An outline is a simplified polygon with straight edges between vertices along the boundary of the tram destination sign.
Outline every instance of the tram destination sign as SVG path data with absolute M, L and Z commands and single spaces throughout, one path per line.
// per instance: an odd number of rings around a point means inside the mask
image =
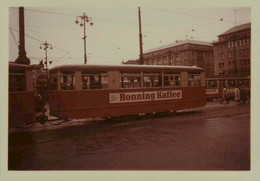
M 218 94 L 219 92 L 219 90 L 217 89 L 206 89 L 206 94 Z
M 150 91 L 134 92 L 130 92 L 114 93 L 110 93 L 109 95 L 110 103 L 119 103 L 138 102 L 151 101 L 168 100 L 181 99 L 182 97 L 182 90 L 170 90 L 168 91 Z

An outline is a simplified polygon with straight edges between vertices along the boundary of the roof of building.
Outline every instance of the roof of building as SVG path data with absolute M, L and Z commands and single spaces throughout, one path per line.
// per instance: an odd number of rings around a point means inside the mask
M 176 46 L 186 44 L 194 44 L 201 45 L 212 46 L 211 42 L 200 41 L 196 40 L 190 40 L 186 39 L 188 40 L 183 40 L 177 41 L 174 43 L 169 44 L 158 47 L 145 51 L 144 53 L 147 53 L 161 50 Z
M 125 64 L 139 64 L 139 60 L 129 60 L 125 62 L 122 63 Z
M 239 25 L 231 28 L 223 33 L 217 36 L 222 36 L 223 35 L 228 34 L 239 31 L 251 28 L 251 23 L 247 23 L 245 24 Z
M 13 62 L 9 62 L 9 69 L 32 69 L 32 67 L 30 65 L 18 63 Z

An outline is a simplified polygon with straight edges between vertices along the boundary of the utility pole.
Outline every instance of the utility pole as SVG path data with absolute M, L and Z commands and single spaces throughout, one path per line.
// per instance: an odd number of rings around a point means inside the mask
M 30 63 L 29 57 L 28 59 L 26 56 L 25 45 L 25 41 L 24 24 L 24 7 L 19 7 L 19 53 L 18 58 L 14 61 L 17 63 L 21 64 L 25 64 L 29 65 Z
M 80 25 L 81 27 L 84 26 L 84 37 L 82 38 L 84 41 L 84 62 L 86 65 L 87 61 L 86 48 L 86 36 L 87 38 L 86 33 L 86 23 L 85 25 L 86 21 L 88 24 L 89 20 L 90 22 L 91 27 L 93 25 L 92 18 L 89 17 L 85 15 L 85 14 L 84 12 L 82 16 L 77 16 L 75 23 L 77 24 L 79 23 L 78 19 L 79 17 L 81 21 Z
M 47 52 L 48 48 L 52 49 L 52 45 L 48 43 L 47 42 L 46 40 L 45 42 L 40 45 L 40 49 L 44 48 L 42 49 L 45 50 L 45 57 L 46 71 L 46 76 L 48 79 L 48 70 L 47 72 L 48 68 L 48 63 Z
M 143 55 L 143 47 L 142 38 L 141 23 L 141 16 L 140 7 L 138 7 L 139 21 L 139 39 L 140 53 L 140 60 L 139 60 L 141 65 L 144 64 Z

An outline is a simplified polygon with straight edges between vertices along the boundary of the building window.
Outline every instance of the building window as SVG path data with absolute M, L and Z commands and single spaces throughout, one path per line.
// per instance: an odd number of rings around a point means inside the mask
M 244 38 L 242 41 L 243 46 L 244 45 L 246 44 L 246 40 Z
M 245 40 L 247 41 L 246 44 L 250 44 L 250 40 L 249 39 Z

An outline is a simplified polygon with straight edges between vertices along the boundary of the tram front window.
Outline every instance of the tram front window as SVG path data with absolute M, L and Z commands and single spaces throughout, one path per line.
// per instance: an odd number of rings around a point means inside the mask
M 58 90 L 58 82 L 57 73 L 51 73 L 50 76 L 50 89 L 53 90 Z
M 25 75 L 10 75 L 9 78 L 9 91 L 26 91 L 26 80 Z
M 10 70 L 9 75 L 9 91 L 26 91 L 26 78 L 25 71 L 23 70 Z

